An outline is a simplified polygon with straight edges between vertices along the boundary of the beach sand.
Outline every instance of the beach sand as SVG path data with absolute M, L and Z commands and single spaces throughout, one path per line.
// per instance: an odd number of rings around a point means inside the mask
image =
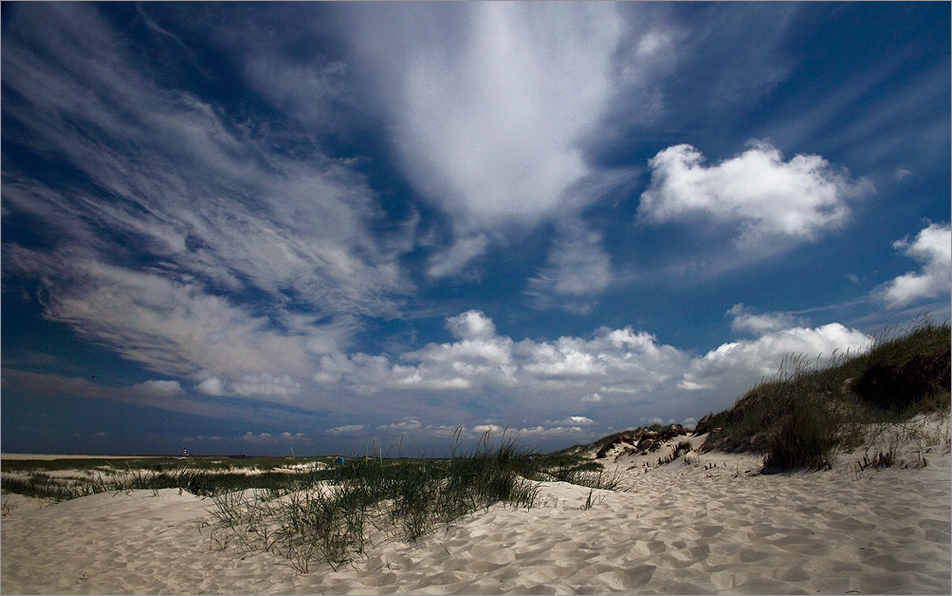
M 376 537 L 363 558 L 336 571 L 324 564 L 312 562 L 310 574 L 299 574 L 271 554 L 221 550 L 210 537 L 211 501 L 171 490 L 100 494 L 38 509 L 18 507 L 2 519 L 0 591 L 4 593 L 116 594 L 120 593 L 247 594 L 361 593 L 476 594 L 692 593 L 825 594 L 882 593 L 949 594 L 952 589 L 952 459 L 947 441 L 906 454 L 905 466 L 857 471 L 856 462 L 864 453 L 840 455 L 832 470 L 771 475 L 758 475 L 759 457 L 713 453 L 691 456 L 645 472 L 646 457 L 626 456 L 604 460 L 609 469 L 617 470 L 624 490 L 604 492 L 558 482 L 542 483 L 539 504 L 531 510 L 494 506 L 408 544 L 397 538 Z

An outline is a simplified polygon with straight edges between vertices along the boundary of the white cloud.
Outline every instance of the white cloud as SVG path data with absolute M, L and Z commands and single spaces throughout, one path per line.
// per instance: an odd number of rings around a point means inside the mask
M 756 314 L 743 304 L 739 302 L 726 313 L 734 316 L 731 327 L 734 332 L 746 332 L 757 336 L 761 336 L 767 333 L 805 325 L 805 321 L 791 315 L 783 313 L 774 313 Z
M 178 395 L 184 393 L 179 381 L 169 380 L 149 380 L 138 384 L 130 388 L 134 391 L 141 391 L 159 397 L 165 397 Z
M 599 329 L 591 338 L 561 337 L 553 341 L 515 340 L 499 334 L 491 320 L 479 311 L 468 311 L 447 321 L 459 340 L 449 343 L 433 343 L 403 356 L 405 363 L 393 364 L 386 358 L 356 354 L 345 358 L 350 370 L 335 380 L 355 388 L 370 386 L 401 390 L 454 392 L 466 395 L 470 405 L 507 403 L 507 416 L 537 415 L 540 398 L 551 411 L 564 412 L 566 418 L 544 424 L 577 427 L 594 418 L 569 413 L 580 404 L 597 409 L 660 401 L 688 409 L 677 415 L 680 419 L 700 406 L 687 404 L 689 395 L 739 397 L 746 389 L 777 372 L 782 360 L 800 356 L 810 365 L 827 363 L 833 354 L 868 350 L 873 339 L 862 333 L 835 323 L 814 328 L 784 326 L 797 320 L 779 315 L 750 315 L 741 305 L 732 310 L 741 320 L 739 331 L 755 331 L 759 338 L 726 343 L 696 358 L 677 348 L 658 343 L 652 335 L 630 329 Z
M 348 434 L 355 433 L 361 431 L 364 427 L 364 425 L 346 425 L 332 428 L 325 430 L 325 433 L 333 435 Z
M 293 380 L 290 376 L 286 375 L 275 376 L 270 373 L 253 373 L 244 375 L 232 385 L 232 391 L 241 396 L 284 396 L 293 395 L 301 392 L 301 385 Z
M 456 338 L 466 341 L 485 341 L 492 340 L 496 335 L 496 327 L 492 320 L 479 311 L 471 310 L 457 316 L 448 318 L 446 325 Z
M 202 371 L 238 377 L 266 370 L 282 371 L 287 374 L 307 375 L 312 367 L 304 345 L 306 337 L 285 335 L 268 327 L 267 318 L 257 317 L 219 297 L 205 294 L 199 286 L 175 282 L 162 275 L 136 271 L 78 258 L 66 264 L 36 254 L 32 266 L 40 270 L 49 268 L 57 275 L 57 279 L 48 278 L 47 317 L 69 323 L 79 334 L 101 343 L 106 343 L 123 357 L 139 362 L 153 371 L 187 377 L 197 375 Z M 214 391 L 223 387 L 205 378 L 202 391 Z
M 310 438 L 302 433 L 292 433 L 288 431 L 275 435 L 266 432 L 255 434 L 249 431 L 239 437 L 242 442 L 248 443 L 254 445 L 265 445 L 286 444 L 290 443 L 299 444 L 307 444 L 311 442 Z
M 473 426 L 469 431 L 470 433 L 475 434 L 496 433 L 500 433 L 507 429 L 504 427 L 494 424 L 482 424 Z
M 395 430 L 399 431 L 416 430 L 422 428 L 422 424 L 417 419 L 407 419 L 400 422 L 379 426 L 377 430 Z
M 432 277 L 438 278 L 458 273 L 463 267 L 473 259 L 484 254 L 489 245 L 489 240 L 483 233 L 470 236 L 457 238 L 453 245 L 447 249 L 434 255 L 431 259 L 427 273 Z
M 838 171 L 819 155 L 798 155 L 789 161 L 784 161 L 780 151 L 765 141 L 760 141 L 738 156 L 709 167 L 704 165 L 704 157 L 696 148 L 686 144 L 672 146 L 660 152 L 649 161 L 652 177 L 650 187 L 641 196 L 638 214 L 643 220 L 657 223 L 705 218 L 739 227 L 738 245 L 750 248 L 762 245 L 767 238 L 785 238 L 813 241 L 824 231 L 843 227 L 850 213 L 847 201 L 871 192 L 872 185 L 864 179 L 851 183 L 846 173 Z
M 557 297 L 560 308 L 585 313 L 595 304 L 594 297 L 603 292 L 613 279 L 610 259 L 602 244 L 602 234 L 589 230 L 579 221 L 565 221 L 559 225 L 559 234 L 548 258 L 550 266 L 540 272 L 536 277 L 529 280 L 529 288 L 526 293 L 532 297 L 538 307 L 549 307 Z
M 214 396 L 220 396 L 225 395 L 225 389 L 224 384 L 220 378 L 216 377 L 211 377 L 204 380 L 196 386 L 196 389 L 203 394 Z
M 374 86 L 384 110 L 392 119 L 403 168 L 417 189 L 451 216 L 459 241 L 431 261 L 430 274 L 436 277 L 455 273 L 485 250 L 488 239 L 478 231 L 498 231 L 514 224 L 533 224 L 556 213 L 564 204 L 567 190 L 589 173 L 579 142 L 596 128 L 614 91 L 613 56 L 625 26 L 613 5 L 598 3 L 474 3 L 444 6 L 401 4 L 369 11 L 356 7 L 351 11 L 357 26 L 358 52 L 368 69 L 377 73 Z
M 349 68 L 344 62 L 315 59 L 312 63 L 294 64 L 266 44 L 252 43 L 245 58 L 244 70 L 246 75 L 263 95 L 285 113 L 292 114 L 300 122 L 320 131 L 332 130 L 335 125 L 335 117 L 340 118 L 340 110 L 334 110 L 334 104 L 347 102 Z
M 889 308 L 900 308 L 919 300 L 947 296 L 952 290 L 952 227 L 948 224 L 932 224 L 920 231 L 911 243 L 906 239 L 895 242 L 894 247 L 902 251 L 904 255 L 913 258 L 923 264 L 919 272 L 909 272 L 894 279 L 875 290 L 873 294 L 886 303 Z
M 583 416 L 569 416 L 568 418 L 557 421 L 546 421 L 545 424 L 552 426 L 586 426 L 595 424 L 595 421 L 590 418 Z
M 376 195 L 350 165 L 312 150 L 292 156 L 272 150 L 283 141 L 304 142 L 305 133 L 276 132 L 263 120 L 255 131 L 190 93 L 161 87 L 142 73 L 112 27 L 90 5 L 47 5 L 22 13 L 23 28 L 4 42 L 4 86 L 25 99 L 4 107 L 4 117 L 33 132 L 23 143 L 69 163 L 83 183 L 54 188 L 15 169 L 4 170 L 4 213 L 30 216 L 49 232 L 51 250 L 29 249 L 8 242 L 4 244 L 4 273 L 37 279 L 43 287 L 46 317 L 70 325 L 76 333 L 158 373 L 194 379 L 203 394 L 286 397 L 300 390 L 299 379 L 313 375 L 313 356 L 335 354 L 359 325 L 359 315 L 388 316 L 397 313 L 401 297 L 412 288 L 399 268 L 398 256 L 413 247 L 414 225 L 402 225 L 382 235 L 369 229 L 381 214 Z M 332 95 L 335 81 L 346 74 L 339 65 L 327 64 L 307 84 Z M 284 87 L 274 89 L 277 104 L 290 92 Z M 265 68 L 254 62 L 247 67 L 260 75 Z
M 564 296 L 588 296 L 600 293 L 611 280 L 609 255 L 599 245 L 602 236 L 595 234 L 583 241 L 570 241 L 560 245 L 550 257 L 558 269 L 552 288 L 557 294 Z
M 464 391 L 471 395 L 499 395 L 522 396 L 545 395 L 550 402 L 568 407 L 582 400 L 597 404 L 605 394 L 631 402 L 678 377 L 690 360 L 683 352 L 671 346 L 659 345 L 653 336 L 627 328 L 616 330 L 600 328 L 591 339 L 563 337 L 551 342 L 539 342 L 527 339 L 518 342 L 498 333 L 493 322 L 483 312 L 472 310 L 448 319 L 447 325 L 458 339 L 450 343 L 431 343 L 416 351 L 404 354 L 402 360 L 408 364 L 393 364 L 383 356 L 371 357 L 361 353 L 335 358 L 324 358 L 315 378 L 327 382 L 341 382 L 350 386 L 437 391 Z
M 514 437 L 521 439 L 540 440 L 549 440 L 573 437 L 581 437 L 585 430 L 579 426 L 560 426 L 548 428 L 541 426 L 514 429 L 510 429 L 509 433 Z
M 481 222 L 535 217 L 553 210 L 565 189 L 586 172 L 579 152 L 574 145 L 580 135 L 596 122 L 608 93 L 610 58 L 620 32 L 620 22 L 611 6 L 488 4 L 472 5 L 466 33 L 454 42 L 459 44 L 455 53 L 431 47 L 416 47 L 405 70 L 403 106 L 398 116 L 400 143 L 410 173 L 420 188 L 458 214 Z
M 769 332 L 754 340 L 743 340 L 724 344 L 701 357 L 693 359 L 679 384 L 680 388 L 687 390 L 716 389 L 720 392 L 734 393 L 738 398 L 741 393 L 754 384 L 777 373 L 781 362 L 788 358 L 786 365 L 790 365 L 789 357 L 803 356 L 805 364 L 828 363 L 835 352 L 839 354 L 863 352 L 871 347 L 873 339 L 858 331 L 849 329 L 838 323 L 833 323 L 814 328 L 800 327 Z
M 248 443 L 260 445 L 271 444 L 275 442 L 275 437 L 269 433 L 261 433 L 256 435 L 249 431 L 240 437 L 241 440 Z

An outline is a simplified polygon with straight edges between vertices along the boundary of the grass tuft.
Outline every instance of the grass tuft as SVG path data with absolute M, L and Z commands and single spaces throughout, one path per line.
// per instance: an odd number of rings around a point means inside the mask
M 369 529 L 376 529 L 400 536 L 411 544 L 440 525 L 500 502 L 517 507 L 533 507 L 539 488 L 530 480 L 535 470 L 530 453 L 504 437 L 499 447 L 491 447 L 486 434 L 472 454 L 455 456 L 448 460 L 407 461 L 368 457 L 355 459 L 339 466 L 332 478 L 315 482 L 313 478 L 301 479 L 296 489 L 288 493 L 274 493 L 268 498 L 235 492 L 214 496 L 217 522 L 211 538 L 223 549 L 233 544 L 239 548 L 264 550 L 280 556 L 293 568 L 306 574 L 314 560 L 324 561 L 335 569 L 363 555 Z

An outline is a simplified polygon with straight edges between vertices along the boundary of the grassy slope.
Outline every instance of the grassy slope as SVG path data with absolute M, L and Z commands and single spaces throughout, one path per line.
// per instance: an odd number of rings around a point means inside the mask
M 827 368 L 810 367 L 801 357 L 790 360 L 776 377 L 753 388 L 730 409 L 704 417 L 698 424 L 697 433 L 711 432 L 703 450 L 763 452 L 766 471 L 827 467 L 836 450 L 857 447 L 863 440 L 863 429 L 868 423 L 902 421 L 922 412 L 948 412 L 950 407 L 950 326 L 923 321 L 893 338 L 879 338 L 871 350 L 863 354 L 839 357 Z
M 811 365 L 803 356 L 789 356 L 775 377 L 752 388 L 728 410 L 706 416 L 697 425 L 695 434 L 711 433 L 700 450 L 764 453 L 766 471 L 827 467 L 836 450 L 859 446 L 863 442 L 866 427 L 872 423 L 905 421 L 920 413 L 950 411 L 950 368 L 952 337 L 949 324 L 937 325 L 924 318 L 911 328 L 892 336 L 881 336 L 867 353 L 836 356 L 830 365 L 821 369 Z M 577 467 L 624 436 L 639 436 L 646 432 L 663 432 L 667 427 L 657 426 L 625 430 L 586 445 L 576 445 L 544 456 L 547 461 L 565 467 Z

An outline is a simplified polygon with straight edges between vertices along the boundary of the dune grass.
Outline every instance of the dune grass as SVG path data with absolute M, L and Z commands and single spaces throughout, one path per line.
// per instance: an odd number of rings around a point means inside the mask
M 835 356 L 829 366 L 821 369 L 799 355 L 785 360 L 776 376 L 751 389 L 731 409 L 704 417 L 698 424 L 696 433 L 711 432 L 702 450 L 739 451 L 764 453 L 763 471 L 767 473 L 795 469 L 818 469 L 830 467 L 836 452 L 857 447 L 865 440 L 864 429 L 875 423 L 894 423 L 908 420 L 919 413 L 949 412 L 950 402 L 950 325 L 936 325 L 923 316 L 911 327 L 893 335 L 887 333 L 876 339 L 874 346 L 866 353 Z
M 216 523 L 211 532 L 212 540 L 223 549 L 233 544 L 241 548 L 271 552 L 301 573 L 307 573 L 314 561 L 326 562 L 335 569 L 363 554 L 370 531 L 374 530 L 412 542 L 441 525 L 497 503 L 529 508 L 535 504 L 539 488 L 531 480 L 535 467 L 529 452 L 504 437 L 498 448 L 489 446 L 487 433 L 473 453 L 442 460 L 410 462 L 380 458 L 362 458 L 340 465 L 330 479 L 302 478 L 293 490 L 227 492 L 214 497 Z

